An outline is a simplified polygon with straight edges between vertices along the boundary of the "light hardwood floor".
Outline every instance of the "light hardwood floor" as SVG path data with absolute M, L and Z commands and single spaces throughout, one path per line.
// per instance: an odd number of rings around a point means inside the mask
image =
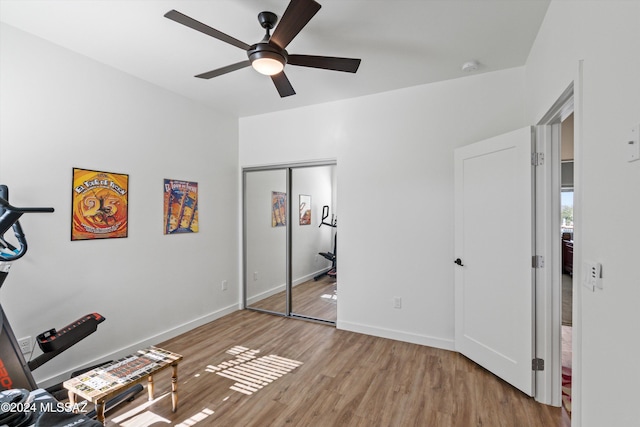
M 107 426 L 161 426 L 168 425 L 191 426 L 415 426 L 568 427 L 569 421 L 562 409 L 539 404 L 457 353 L 339 330 L 331 326 L 244 310 L 236 312 L 158 345 L 185 356 L 178 373 L 179 407 L 177 413 L 171 413 L 170 377 L 161 375 L 155 378 L 156 400 L 149 405 L 143 393 L 134 401 L 107 413 Z M 250 395 L 229 389 L 237 381 L 221 375 L 225 363 L 234 360 L 240 362 L 234 368 L 249 382 L 270 376 L 272 381 Z M 240 359 L 256 350 L 251 356 L 260 366 L 253 369 L 248 361 Z M 269 373 L 278 368 L 280 377 Z M 273 358 L 269 361 L 270 354 L 289 361 Z M 229 350 L 245 353 L 232 355 Z
M 337 298 L 337 280 L 328 276 L 324 276 L 317 281 L 311 280 L 294 286 L 292 290 L 292 312 L 299 315 L 336 322 L 337 316 L 337 310 L 336 306 Z M 283 291 L 252 304 L 251 308 L 266 310 L 273 312 L 284 313 L 286 310 L 286 293 Z

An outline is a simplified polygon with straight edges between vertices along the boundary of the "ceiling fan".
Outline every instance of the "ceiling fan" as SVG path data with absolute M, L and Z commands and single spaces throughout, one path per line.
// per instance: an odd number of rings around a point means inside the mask
M 321 56 L 289 54 L 285 48 L 320 9 L 321 5 L 313 0 L 291 0 L 278 25 L 271 36 L 270 32 L 274 27 L 278 18 L 274 13 L 266 11 L 258 14 L 258 21 L 266 31 L 264 38 L 256 44 L 249 45 L 228 35 L 210 27 L 175 10 L 171 10 L 164 15 L 167 18 L 237 47 L 246 51 L 249 59 L 197 75 L 194 77 L 208 79 L 250 66 L 260 73 L 270 76 L 280 96 L 284 97 L 296 94 L 284 71 L 285 64 L 355 73 L 360 65 L 360 59 Z

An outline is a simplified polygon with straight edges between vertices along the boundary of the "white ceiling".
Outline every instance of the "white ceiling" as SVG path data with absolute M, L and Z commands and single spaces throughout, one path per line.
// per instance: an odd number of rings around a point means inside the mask
M 524 65 L 550 0 L 317 0 L 323 7 L 287 48 L 288 53 L 362 58 L 362 63 L 356 74 L 289 66 L 284 69 L 297 94 L 286 98 L 280 98 L 270 79 L 249 67 L 210 80 L 196 79 L 194 75 L 244 60 L 246 56 L 244 51 L 163 17 L 168 10 L 174 9 L 248 44 L 259 42 L 265 33 L 257 21 L 257 14 L 266 9 L 281 17 L 289 0 L 0 0 L 0 21 L 40 37 L 169 90 L 233 115 L 242 117 L 354 97 L 466 76 L 461 67 L 464 62 L 475 60 L 480 63 L 478 73 Z

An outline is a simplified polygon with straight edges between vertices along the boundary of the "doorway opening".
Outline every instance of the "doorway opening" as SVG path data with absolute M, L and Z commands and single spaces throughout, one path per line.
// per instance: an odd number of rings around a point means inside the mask
M 544 263 L 540 268 L 536 268 L 536 357 L 547 361 L 545 368 L 536 373 L 536 400 L 542 403 L 562 407 L 568 417 L 571 413 L 571 391 L 574 377 L 574 326 L 577 322 L 573 315 L 576 311 L 573 277 L 574 225 L 574 209 L 573 196 L 575 187 L 574 178 L 574 86 L 572 82 L 538 124 L 536 130 L 536 151 L 542 155 L 542 160 L 536 168 L 536 254 L 542 256 Z
M 560 206 L 561 226 L 561 271 L 562 275 L 561 284 L 562 289 L 561 296 L 562 303 L 561 366 L 562 404 L 568 415 L 571 415 L 572 368 L 573 306 L 573 252 L 574 230 L 573 205 L 574 183 L 574 142 L 573 138 L 574 132 L 574 114 L 570 113 L 560 124 L 560 147 L 561 175 L 560 186 L 561 202 Z

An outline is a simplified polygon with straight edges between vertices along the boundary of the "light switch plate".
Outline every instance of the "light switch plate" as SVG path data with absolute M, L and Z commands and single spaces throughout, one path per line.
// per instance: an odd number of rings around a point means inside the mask
M 602 282 L 602 265 L 599 263 L 591 261 L 583 261 L 583 286 L 592 291 L 596 288 L 603 289 Z

